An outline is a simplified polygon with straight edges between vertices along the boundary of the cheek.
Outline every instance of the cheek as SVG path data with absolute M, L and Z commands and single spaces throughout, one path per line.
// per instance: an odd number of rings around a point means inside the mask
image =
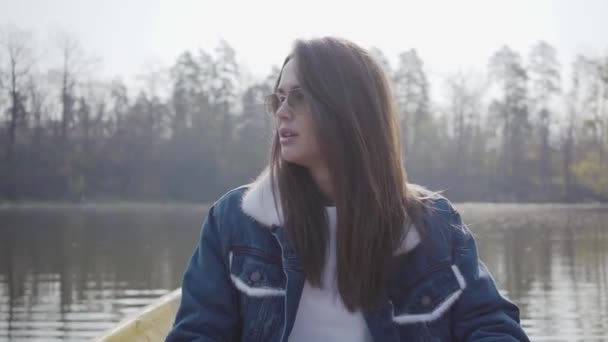
M 309 156 L 313 156 L 317 154 L 319 149 L 317 144 L 314 138 L 308 135 L 304 136 L 300 136 L 299 139 L 298 143 L 294 145 L 298 152 L 303 155 Z
M 307 122 L 305 126 L 304 124 L 301 132 L 302 134 L 301 139 L 302 137 L 302 145 L 304 145 L 309 152 L 314 152 L 319 149 L 313 125 L 311 122 Z
M 306 118 L 302 123 L 301 128 L 302 126 L 302 131 L 305 135 L 307 140 L 312 141 L 316 141 L 315 128 L 316 130 L 314 123 L 311 118 Z

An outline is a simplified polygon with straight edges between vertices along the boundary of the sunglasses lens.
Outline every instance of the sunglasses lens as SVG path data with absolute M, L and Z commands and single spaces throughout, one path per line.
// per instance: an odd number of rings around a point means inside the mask
M 295 89 L 290 92 L 287 100 L 290 107 L 297 111 L 301 110 L 304 107 L 305 103 L 305 99 L 303 91 L 300 89 Z
M 277 95 L 276 94 L 272 94 L 265 97 L 265 109 L 268 114 L 273 115 L 275 114 L 279 107 L 280 103 L 280 102 Z
M 290 109 L 296 112 L 300 111 L 306 107 L 306 99 L 304 93 L 301 89 L 294 89 L 286 95 L 273 94 L 266 96 L 264 102 L 265 110 L 268 114 L 273 115 L 278 111 L 284 101 L 287 101 L 287 104 Z

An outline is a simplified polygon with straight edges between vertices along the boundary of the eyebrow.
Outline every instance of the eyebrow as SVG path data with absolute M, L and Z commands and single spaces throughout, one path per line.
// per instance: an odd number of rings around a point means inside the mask
M 278 87 L 276 91 L 277 93 L 284 94 L 286 92 L 283 88 L 279 87 Z M 302 87 L 299 85 L 294 85 L 290 87 L 288 91 L 289 91 L 300 88 Z

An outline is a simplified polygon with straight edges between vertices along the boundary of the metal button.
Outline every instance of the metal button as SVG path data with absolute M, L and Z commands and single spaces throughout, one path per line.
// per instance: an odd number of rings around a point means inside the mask
M 251 281 L 256 282 L 260 280 L 261 279 L 261 275 L 260 272 L 256 271 L 255 270 L 252 274 L 251 272 L 250 279 Z
M 425 295 L 425 296 L 422 297 L 421 302 L 422 306 L 428 307 L 431 303 L 431 301 L 430 297 Z

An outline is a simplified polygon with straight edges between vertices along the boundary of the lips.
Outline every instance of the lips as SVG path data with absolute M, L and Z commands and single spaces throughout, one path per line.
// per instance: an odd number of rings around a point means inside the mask
M 298 135 L 295 131 L 287 128 L 282 128 L 279 130 L 279 134 L 281 138 L 293 137 Z

